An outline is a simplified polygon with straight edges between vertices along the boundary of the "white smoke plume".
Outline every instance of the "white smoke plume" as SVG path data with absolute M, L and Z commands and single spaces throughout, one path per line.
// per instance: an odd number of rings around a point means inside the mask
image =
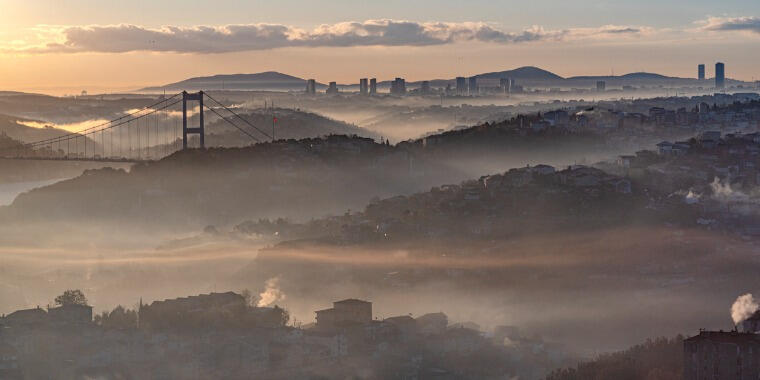
M 733 304 L 731 308 L 731 315 L 735 325 L 739 324 L 753 315 L 760 307 L 757 302 L 754 298 L 752 294 L 749 293 L 739 296 Z
M 279 285 L 280 277 L 275 277 L 268 279 L 265 283 L 265 290 L 259 294 L 259 300 L 257 304 L 258 307 L 266 307 L 272 305 L 276 302 L 284 300 L 286 297 L 285 293 L 280 289 Z
M 742 191 L 734 190 L 728 182 L 723 183 L 716 177 L 712 183 L 711 182 L 711 186 L 714 196 L 714 198 L 720 201 L 731 202 L 748 202 L 750 199 L 750 197 Z

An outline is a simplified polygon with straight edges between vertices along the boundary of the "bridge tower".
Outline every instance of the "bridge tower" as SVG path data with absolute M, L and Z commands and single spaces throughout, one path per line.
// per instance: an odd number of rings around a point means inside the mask
M 203 100 L 204 94 L 202 90 L 196 93 L 189 93 L 183 90 L 182 95 L 182 109 L 183 131 L 183 149 L 187 149 L 188 143 L 188 134 L 198 134 L 200 139 L 200 148 L 205 148 L 204 118 L 203 107 Z M 199 105 L 199 127 L 188 127 L 187 122 L 187 101 L 197 101 Z

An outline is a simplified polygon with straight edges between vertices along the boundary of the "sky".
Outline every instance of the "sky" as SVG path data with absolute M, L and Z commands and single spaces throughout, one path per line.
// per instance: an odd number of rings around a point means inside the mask
M 707 63 L 709 76 L 716 61 L 725 62 L 728 77 L 746 80 L 760 79 L 760 1 L 754 0 L 636 0 L 502 0 L 389 0 L 377 1 L 355 0 L 204 1 L 14 0 L 0 0 L 0 90 L 32 91 L 59 94 L 78 91 L 111 92 L 174 82 L 190 77 L 223 73 L 251 73 L 272 70 L 325 82 L 353 83 L 360 77 L 374 76 L 382 80 L 399 76 L 415 80 L 464 76 L 531 65 L 543 68 L 563 76 L 620 74 L 641 71 L 686 77 L 696 76 L 696 64 Z

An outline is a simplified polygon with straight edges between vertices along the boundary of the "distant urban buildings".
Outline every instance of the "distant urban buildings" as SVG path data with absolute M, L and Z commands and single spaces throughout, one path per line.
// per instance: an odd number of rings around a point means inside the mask
M 368 84 L 368 79 L 366 78 L 362 78 L 360 79 L 359 88 L 360 88 L 359 91 L 361 95 L 367 95 L 369 91 Z
M 500 80 L 500 84 L 501 90 L 505 93 L 510 93 L 511 91 L 512 79 L 510 78 L 501 78 Z
M 307 80 L 306 93 L 309 94 L 316 94 L 316 83 L 315 79 L 309 79 Z
M 478 92 L 477 77 L 470 77 L 469 80 L 469 93 L 470 95 L 474 95 L 478 94 Z
M 478 77 L 476 81 L 477 93 L 497 93 L 501 91 L 501 82 L 500 78 L 490 78 Z
M 698 67 L 698 79 L 701 80 L 705 80 L 705 65 L 703 64 L 699 64 Z
M 406 86 L 405 79 L 397 77 L 392 83 L 391 86 L 390 93 L 393 95 L 405 95 L 406 93 Z
M 370 79 L 369 88 L 369 94 L 371 95 L 375 95 L 377 92 L 377 82 L 376 78 L 372 78 Z
M 751 331 L 744 332 L 732 331 L 728 332 L 718 331 L 700 331 L 699 335 L 684 340 L 684 363 L 683 380 L 756 379 L 760 376 L 760 335 Z
M 369 324 L 372 320 L 372 302 L 355 299 L 347 299 L 333 303 L 333 308 L 316 311 L 316 327 L 324 329 L 354 325 Z
M 467 85 L 466 78 L 462 77 L 457 77 L 456 80 L 456 94 L 459 95 L 466 95 L 467 91 Z
M 721 89 L 725 88 L 725 67 L 724 63 L 720 62 L 719 62 L 715 64 L 715 86 L 717 89 Z
M 606 82 L 601 80 L 596 82 L 596 89 L 598 92 L 602 92 L 606 91 Z
M 337 83 L 333 81 L 334 82 L 329 82 L 329 85 L 327 89 L 326 90 L 326 94 L 336 94 L 340 91 L 338 91 Z
M 424 95 L 430 94 L 431 92 L 430 82 L 428 81 L 424 81 L 421 83 L 420 92 L 423 96 Z

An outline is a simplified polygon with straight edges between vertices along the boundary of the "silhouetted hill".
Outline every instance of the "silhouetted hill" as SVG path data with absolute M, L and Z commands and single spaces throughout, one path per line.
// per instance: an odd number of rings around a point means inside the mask
M 576 76 L 566 78 L 541 68 L 533 66 L 526 66 L 509 70 L 481 73 L 473 76 L 480 78 L 512 78 L 517 84 L 531 86 L 583 86 L 594 85 L 597 80 L 609 81 L 608 85 L 633 84 L 673 83 L 684 84 L 696 84 L 698 80 L 691 78 L 685 78 L 671 77 L 655 73 L 638 72 L 617 76 Z M 252 74 L 231 74 L 197 77 L 161 86 L 143 88 L 139 91 L 151 92 L 185 90 L 191 91 L 219 89 L 236 90 L 304 91 L 306 83 L 305 79 L 273 71 Z M 455 84 L 455 78 L 448 79 L 432 79 L 428 80 L 433 87 L 442 87 Z M 358 90 L 358 77 L 355 83 L 339 84 L 339 88 L 350 91 Z M 391 80 L 378 81 L 378 87 L 382 89 L 390 88 Z M 420 85 L 421 81 L 407 81 L 408 86 L 416 87 Z M 317 87 L 320 91 L 325 88 L 325 84 L 317 83 Z
M 75 221 L 94 223 L 109 222 L 139 222 L 147 227 L 154 226 L 192 226 L 197 228 L 210 224 L 235 223 L 250 217 L 283 217 L 306 218 L 341 212 L 362 206 L 372 198 L 420 191 L 450 178 L 452 171 L 437 164 L 415 159 L 401 148 L 378 143 L 366 138 L 333 135 L 325 138 L 294 140 L 283 140 L 240 148 L 192 149 L 178 152 L 157 162 L 133 166 L 129 172 L 109 169 L 87 171 L 82 176 L 19 195 L 11 206 L 0 210 L 0 217 L 8 217 L 16 221 L 40 222 Z
M 325 117 L 319 114 L 293 109 L 276 108 L 273 112 L 269 110 L 260 109 L 239 115 L 268 134 L 272 134 L 272 123 L 273 115 L 276 119 L 275 134 L 275 139 L 294 139 L 317 138 L 330 135 L 354 135 L 379 140 L 381 136 L 367 129 L 343 122 Z M 218 120 L 209 125 L 209 130 L 214 131 L 205 137 L 209 146 L 231 147 L 236 146 L 245 146 L 251 143 L 251 138 L 235 128 L 225 121 Z M 258 134 L 255 130 L 246 128 L 248 132 L 259 138 L 264 138 L 264 134 Z
M 529 83 L 559 81 L 565 80 L 565 78 L 543 69 L 531 66 L 526 66 L 510 70 L 495 72 L 482 73 L 473 76 L 480 78 L 510 78 L 522 84 Z M 438 79 L 430 80 L 430 85 L 434 87 L 444 87 L 448 84 L 454 86 L 456 81 L 455 77 L 450 79 Z M 381 87 L 390 87 L 391 81 L 384 81 L 377 84 Z M 409 82 L 408 85 L 417 86 L 423 81 L 417 81 L 415 82 Z
M 578 364 L 577 368 L 571 368 L 558 370 L 547 376 L 546 380 L 598 380 L 617 379 L 640 380 L 677 380 L 682 378 L 683 366 L 683 336 L 678 336 L 672 339 L 660 338 L 637 345 L 624 351 L 601 355 L 594 360 Z
M 0 114 L 10 115 L 22 119 L 35 120 L 58 124 L 79 123 L 86 121 L 103 119 L 110 120 L 123 116 L 129 110 L 139 109 L 156 102 L 157 98 L 152 96 L 138 95 L 107 95 L 103 96 L 97 95 L 80 97 L 59 97 L 37 94 L 22 93 L 20 94 L 7 94 L 0 97 Z
M 564 78 L 551 72 L 537 67 L 529 66 L 524 66 L 516 69 L 498 72 L 485 73 L 476 75 L 476 77 L 487 78 L 511 78 L 517 80 L 563 80 Z
M 250 74 L 223 74 L 193 78 L 161 86 L 149 87 L 138 90 L 146 92 L 185 90 L 191 91 L 219 89 L 234 90 L 278 90 L 282 91 L 295 90 L 304 90 L 306 85 L 306 80 L 301 78 L 273 71 Z M 317 87 L 325 87 L 321 83 Z
M 635 73 L 631 73 L 621 76 L 622 78 L 637 79 L 665 79 L 674 78 L 672 77 L 664 76 L 664 75 L 653 73 L 641 72 L 637 72 Z
M 13 139 L 27 143 L 61 136 L 69 133 L 68 131 L 50 126 L 43 126 L 39 128 L 26 125 L 23 123 L 33 123 L 43 125 L 46 123 L 39 121 L 26 119 L 8 115 L 0 114 L 0 134 L 4 134 Z M 0 149 L 4 148 L 0 146 Z
M 679 79 L 688 79 L 686 78 L 670 77 L 663 75 L 654 73 L 640 72 L 636 72 L 618 76 L 577 76 L 566 78 L 569 80 L 656 80 Z

